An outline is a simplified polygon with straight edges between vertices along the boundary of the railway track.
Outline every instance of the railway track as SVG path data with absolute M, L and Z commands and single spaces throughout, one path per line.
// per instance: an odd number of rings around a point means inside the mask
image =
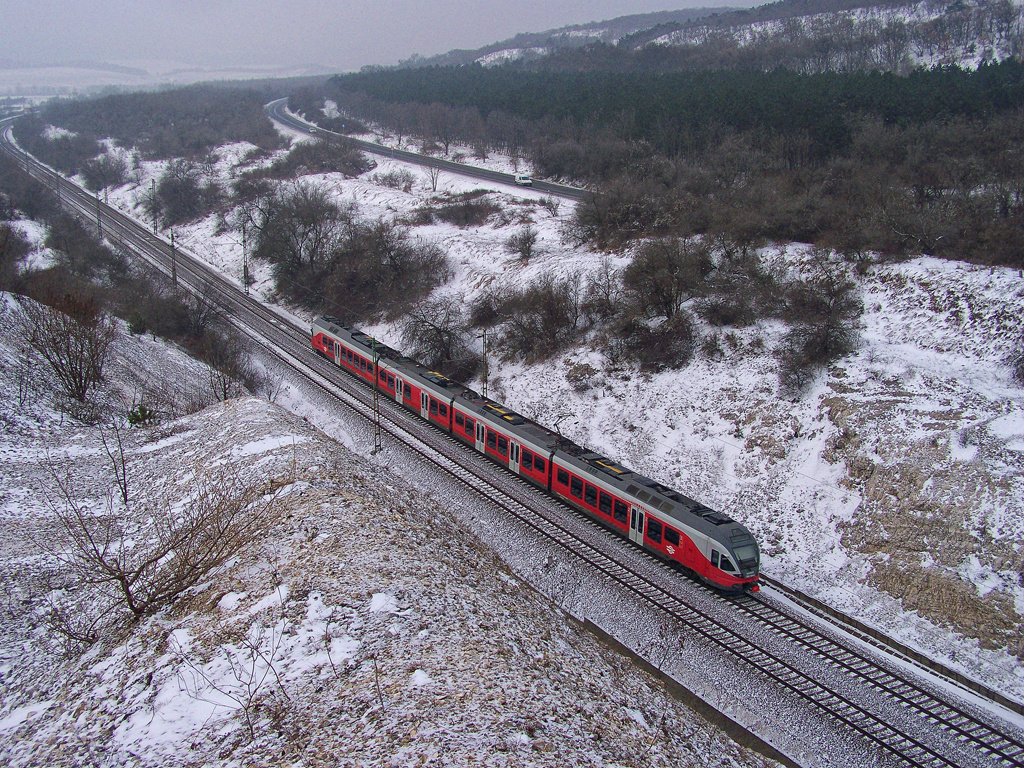
M 604 529 L 487 462 L 452 438 L 413 417 L 392 401 L 382 398 L 376 411 L 371 391 L 352 377 L 311 352 L 306 331 L 249 296 L 206 265 L 169 245 L 127 216 L 105 206 L 58 175 L 17 151 L 6 132 L 7 121 L 0 123 L 4 150 L 18 157 L 33 176 L 59 191 L 63 203 L 76 214 L 93 221 L 98 213 L 107 238 L 129 248 L 192 291 L 210 291 L 234 323 L 263 342 L 267 352 L 370 424 L 378 423 L 395 446 L 453 478 L 537 536 L 546 539 L 595 570 L 605 580 L 669 618 L 678 625 L 818 715 L 833 720 L 846 734 L 856 734 L 892 764 L 909 766 L 1024 765 L 1024 738 L 996 724 L 988 717 L 890 663 L 761 598 L 726 598 L 705 590 L 711 602 L 726 603 L 781 642 L 764 643 L 685 596 L 676 572 L 653 558 L 636 564 L 636 549 L 623 545 Z M 831 673 L 825 674 L 807 658 L 824 661 Z M 911 717 L 894 716 L 889 702 Z M 597 535 L 580 535 L 581 527 Z

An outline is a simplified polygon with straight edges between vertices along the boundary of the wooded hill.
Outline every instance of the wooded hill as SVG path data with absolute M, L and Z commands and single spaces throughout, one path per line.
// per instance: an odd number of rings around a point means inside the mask
M 953 67 L 917 70 L 907 76 L 875 72 L 804 74 L 786 70 L 728 69 L 650 73 L 597 70 L 532 72 L 514 68 L 465 67 L 366 72 L 336 77 L 323 89 L 293 94 L 293 105 L 316 121 L 325 98 L 335 101 L 348 113 L 403 136 L 415 135 L 445 154 L 454 141 L 475 147 L 478 155 L 493 149 L 529 159 L 541 176 L 591 185 L 598 194 L 578 207 L 574 234 L 605 249 L 642 236 L 707 234 L 744 246 L 772 240 L 794 240 L 832 247 L 856 257 L 869 251 L 893 255 L 925 253 L 988 263 L 1024 266 L 1024 65 L 1011 60 L 970 70 Z

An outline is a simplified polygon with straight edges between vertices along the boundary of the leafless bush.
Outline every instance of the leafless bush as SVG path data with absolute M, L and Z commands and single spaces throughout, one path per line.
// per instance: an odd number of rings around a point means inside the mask
M 541 204 L 553 218 L 557 218 L 559 214 L 561 206 L 561 200 L 549 194 L 542 199 Z
M 255 740 L 256 717 L 261 704 L 268 695 L 278 692 L 286 701 L 290 699 L 277 668 L 287 626 L 281 620 L 268 628 L 258 621 L 250 627 L 236 630 L 232 643 L 223 645 L 217 649 L 214 661 L 204 664 L 172 637 L 170 650 L 182 665 L 177 674 L 186 693 L 194 699 L 219 704 L 226 698 L 243 714 L 251 739 Z M 215 674 L 209 671 L 218 658 L 224 659 L 228 674 Z
M 610 257 L 605 256 L 598 269 L 588 280 L 583 302 L 583 310 L 591 321 L 611 319 L 622 310 L 623 293 L 619 274 L 613 265 Z
M 81 499 L 74 486 L 70 470 L 51 464 L 47 500 L 56 520 L 58 533 L 54 540 L 36 543 L 60 565 L 60 580 L 51 603 L 51 620 L 55 629 L 66 637 L 85 643 L 95 641 L 103 630 L 114 630 L 126 620 L 133 622 L 161 610 L 205 577 L 208 573 L 250 543 L 273 518 L 276 498 L 263 494 L 263 485 L 227 475 L 198 479 L 180 504 L 166 498 L 151 508 L 132 510 L 117 505 L 109 495 L 99 513 Z
M 67 396 L 82 403 L 92 388 L 101 381 L 108 354 L 119 333 L 116 323 L 104 310 L 95 295 L 73 290 L 55 299 L 52 306 L 27 300 L 22 302 L 24 316 L 21 332 L 23 342 L 38 352 L 49 365 Z
M 261 374 L 250 359 L 244 338 L 232 330 L 211 330 L 204 335 L 198 349 L 198 357 L 209 366 L 208 374 L 209 378 L 210 392 L 217 401 L 223 401 L 244 395 L 248 391 L 259 391 L 261 384 Z
M 538 238 L 538 231 L 531 226 L 527 225 L 507 239 L 506 244 L 506 248 L 512 255 L 517 255 L 524 261 L 529 261 L 536 253 L 536 245 Z
M 677 312 L 672 319 L 653 326 L 641 318 L 628 314 L 614 324 L 605 337 L 605 349 L 613 362 L 631 361 L 639 364 L 641 370 L 652 372 L 683 367 L 692 359 L 699 337 L 688 312 Z
M 780 382 L 783 392 L 798 397 L 809 384 L 815 370 L 852 351 L 856 342 L 856 322 L 863 308 L 855 293 L 855 285 L 848 277 L 844 266 L 830 261 L 824 253 L 817 253 L 812 262 L 813 274 L 808 280 L 797 282 L 789 287 L 786 304 L 786 318 L 793 324 L 777 353 L 780 361 Z
M 634 301 L 644 312 L 670 320 L 681 307 L 684 301 L 694 295 L 703 288 L 705 280 L 714 268 L 706 242 L 700 239 L 660 238 L 643 243 L 634 258 L 623 272 L 623 282 L 633 295 Z
M 128 164 L 120 155 L 107 153 L 87 161 L 82 165 L 82 174 L 85 180 L 86 189 L 94 192 L 123 185 L 128 180 Z
M 456 200 L 439 205 L 434 205 L 423 207 L 414 212 L 413 219 L 414 223 L 423 225 L 433 223 L 437 221 L 453 224 L 459 227 L 481 226 L 493 215 L 498 213 L 502 210 L 500 205 L 493 201 L 482 196 L 481 192 L 469 192 L 459 196 Z
M 373 182 L 383 186 L 395 189 L 399 189 L 405 192 L 410 192 L 415 181 L 415 178 L 411 172 L 405 169 L 374 174 L 371 178 Z
M 502 323 L 502 330 L 494 346 L 514 357 L 530 362 L 542 361 L 564 349 L 577 340 L 586 322 L 582 307 L 582 289 L 579 275 L 571 275 L 559 280 L 548 272 L 531 285 L 501 298 L 497 311 L 498 320 Z

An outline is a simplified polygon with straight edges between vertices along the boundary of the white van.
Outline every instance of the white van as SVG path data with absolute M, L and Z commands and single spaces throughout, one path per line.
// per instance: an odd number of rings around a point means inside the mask
M 533 182 L 531 176 L 524 174 L 515 174 L 514 181 L 516 185 L 525 186 L 532 186 Z

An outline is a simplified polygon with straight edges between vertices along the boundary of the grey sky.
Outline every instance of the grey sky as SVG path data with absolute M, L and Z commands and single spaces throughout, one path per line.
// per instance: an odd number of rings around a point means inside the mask
M 457 48 L 473 48 L 526 32 L 644 12 L 723 4 L 717 0 L 517 0 L 505 3 L 489 3 L 485 0 L 281 0 L 205 0 L 194 2 L 167 0 L 0 0 L 1 60 L 38 64 L 79 60 L 108 61 L 169 59 L 208 65 L 286 65 L 318 64 L 347 71 L 368 64 L 392 64 L 415 53 L 429 55 Z

